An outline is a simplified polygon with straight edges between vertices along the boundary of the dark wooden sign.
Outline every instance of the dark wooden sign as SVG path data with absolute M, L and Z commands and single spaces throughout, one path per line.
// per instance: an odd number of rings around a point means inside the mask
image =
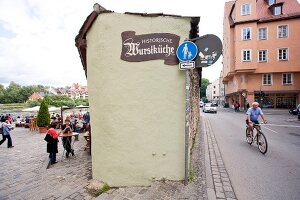
M 135 35 L 135 31 L 126 31 L 121 33 L 122 41 L 122 46 L 121 59 L 125 61 L 132 62 L 139 62 L 152 60 L 163 59 L 165 64 L 170 65 L 177 65 L 179 62 L 176 55 L 176 50 L 179 44 L 180 37 L 178 35 L 167 33 L 155 33 L 149 34 Z

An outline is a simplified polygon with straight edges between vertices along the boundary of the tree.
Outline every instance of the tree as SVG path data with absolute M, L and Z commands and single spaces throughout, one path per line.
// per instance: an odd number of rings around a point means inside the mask
M 206 97 L 206 91 L 207 87 L 210 83 L 208 79 L 204 78 L 202 78 L 201 81 L 200 96 L 201 98 Z
M 1 83 L 0 85 L 0 104 L 2 101 L 2 99 L 4 95 L 5 89 L 3 85 Z
M 50 115 L 48 109 L 48 104 L 43 100 L 40 106 L 40 107 L 37 117 L 37 126 L 40 127 L 45 127 L 50 125 Z

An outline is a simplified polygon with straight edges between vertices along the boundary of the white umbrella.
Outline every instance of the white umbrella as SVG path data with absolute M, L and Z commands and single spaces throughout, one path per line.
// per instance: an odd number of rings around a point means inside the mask
M 52 106 L 48 108 L 49 112 L 59 111 L 61 108 L 60 107 L 56 107 Z
M 34 107 L 28 108 L 21 110 L 24 112 L 35 112 L 39 111 L 40 106 L 36 106 Z
M 80 106 L 76 106 L 76 108 L 89 108 L 89 106 L 79 105 Z

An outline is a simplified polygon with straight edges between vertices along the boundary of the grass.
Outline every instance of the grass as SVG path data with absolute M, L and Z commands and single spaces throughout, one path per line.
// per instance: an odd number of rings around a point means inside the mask
M 98 196 L 102 194 L 103 193 L 107 192 L 110 188 L 110 187 L 106 182 L 96 193 L 95 195 Z
M 27 106 L 26 105 L 25 103 L 12 103 L 10 104 L 1 104 L 0 107 L 2 109 L 10 109 L 8 110 L 13 109 L 21 109 Z

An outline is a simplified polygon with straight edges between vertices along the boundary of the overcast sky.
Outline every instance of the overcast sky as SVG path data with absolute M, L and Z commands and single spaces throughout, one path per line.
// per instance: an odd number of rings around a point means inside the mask
M 98 3 L 107 9 L 119 13 L 130 12 L 153 13 L 161 13 L 188 16 L 200 16 L 200 35 L 211 34 L 216 34 L 222 41 L 224 2 L 229 0 L 187 0 L 183 1 L 173 0 L 100 0 L 96 1 L 86 0 L 0 0 L 0 83 L 6 86 L 12 81 L 24 85 L 34 85 L 39 84 L 51 86 L 69 86 L 73 83 L 87 84 L 83 69 L 75 43 L 74 39 L 86 18 L 93 10 L 94 3 Z M 222 58 L 221 56 L 217 63 L 203 70 L 203 78 L 208 78 L 211 82 L 217 79 L 220 75 Z

